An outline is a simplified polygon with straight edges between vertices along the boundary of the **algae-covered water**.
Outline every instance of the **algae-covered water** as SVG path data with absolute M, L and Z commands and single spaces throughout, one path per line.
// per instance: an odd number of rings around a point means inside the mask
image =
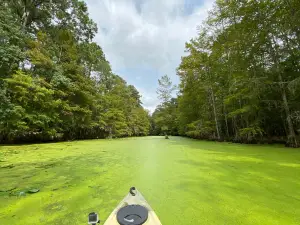
M 60 224 L 87 224 L 87 216 L 89 212 L 97 211 L 103 223 L 110 213 L 127 192 L 130 186 L 136 186 L 143 194 L 157 214 L 163 225 L 179 224 L 190 225 L 194 224 L 213 225 L 228 224 L 263 225 L 300 225 L 300 149 L 288 149 L 281 146 L 263 146 L 208 142 L 176 137 L 167 140 L 162 137 L 146 137 L 115 140 L 97 140 L 42 144 L 11 146 L 0 146 L 0 224 Z M 27 192 L 33 189 L 40 189 L 38 193 L 31 194 Z

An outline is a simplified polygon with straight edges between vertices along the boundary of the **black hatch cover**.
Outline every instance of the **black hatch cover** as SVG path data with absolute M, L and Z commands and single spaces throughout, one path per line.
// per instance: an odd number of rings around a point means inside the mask
M 120 209 L 117 214 L 117 220 L 120 225 L 141 225 L 145 223 L 148 218 L 148 210 L 144 207 L 140 205 L 129 205 Z

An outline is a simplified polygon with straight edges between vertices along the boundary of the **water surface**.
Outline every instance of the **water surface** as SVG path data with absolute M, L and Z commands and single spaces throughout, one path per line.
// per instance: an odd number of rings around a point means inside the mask
M 154 209 L 164 225 L 171 224 L 180 224 L 191 225 L 197 224 L 214 225 L 218 224 L 273 225 L 293 225 L 300 224 L 299 218 L 300 212 L 300 149 L 288 149 L 281 146 L 268 146 L 246 145 L 200 141 L 177 137 L 166 140 L 162 137 L 145 137 L 114 140 L 95 140 L 33 145 L 7 146 L 0 146 L 0 224 L 87 224 L 87 214 L 92 211 L 98 211 L 102 220 L 106 219 L 110 213 L 127 192 L 130 186 L 136 186 L 142 193 Z M 23 196 L 18 193 L 31 188 L 39 188 L 40 192 Z

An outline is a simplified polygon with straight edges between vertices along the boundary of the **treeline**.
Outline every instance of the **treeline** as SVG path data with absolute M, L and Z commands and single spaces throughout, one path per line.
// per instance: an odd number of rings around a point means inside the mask
M 178 134 L 200 139 L 223 140 L 245 143 L 269 143 L 280 142 L 292 147 L 299 147 L 300 119 L 300 6 L 300 0 L 272 1 L 264 1 L 260 0 L 250 1 L 231 0 L 233 1 L 217 1 L 204 24 L 199 29 L 199 35 L 186 44 L 187 55 L 183 57 L 177 72 L 181 80 L 179 88 L 178 98 L 172 102 L 168 101 L 163 103 L 154 113 L 153 121 L 172 121 L 170 123 L 156 124 L 157 133 L 160 133 L 167 128 L 168 132 L 174 132 L 176 127 Z M 168 120 L 162 118 L 167 115 L 174 115 Z
M 101 48 L 93 40 L 97 30 L 96 24 L 89 17 L 86 4 L 79 0 L 5 0 L 0 2 L 0 143 L 30 142 L 43 141 L 132 136 L 148 135 L 150 125 L 148 113 L 142 108 L 139 92 L 131 85 L 127 85 L 123 79 L 112 73 L 111 68 Z

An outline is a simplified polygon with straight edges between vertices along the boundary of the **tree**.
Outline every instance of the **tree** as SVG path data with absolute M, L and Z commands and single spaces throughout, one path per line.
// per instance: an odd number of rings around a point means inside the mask
M 159 105 L 155 111 L 152 116 L 154 124 L 153 131 L 154 134 L 165 134 L 170 133 L 174 135 L 178 134 L 176 125 L 177 101 L 175 98 L 172 98 L 172 92 L 177 88 L 172 83 L 171 79 L 166 75 L 164 75 L 158 80 L 159 86 L 157 90 L 158 98 L 162 101 L 161 105 Z
M 158 98 L 164 103 L 165 103 L 169 102 L 172 96 L 172 92 L 176 89 L 176 87 L 172 85 L 172 82 L 170 78 L 166 75 L 165 75 L 161 77 L 162 78 L 158 80 L 159 86 L 157 90 Z
M 300 60 L 300 36 L 298 24 L 300 5 L 298 1 L 257 1 L 217 1 L 205 22 L 200 26 L 198 35 L 186 44 L 186 54 L 182 59 L 177 71 L 180 79 L 177 114 L 177 126 L 179 134 L 196 138 L 226 140 L 245 143 L 268 142 L 286 142 L 286 146 L 299 147 L 299 118 Z M 164 108 L 160 104 L 153 115 L 156 127 L 161 127 L 166 118 L 162 116 Z M 168 97 L 168 92 L 161 92 L 160 98 Z
M 3 1 L 0 4 L 0 50 L 0 78 L 4 78 L 9 76 L 14 70 L 18 69 L 19 62 L 25 59 L 25 54 L 22 50 L 25 44 L 24 40 L 27 36 L 21 30 L 21 26 L 17 22 L 11 9 L 6 7 Z
M 142 107 L 139 93 L 134 86 L 128 84 L 118 75 L 113 74 L 109 63 L 106 59 L 101 47 L 92 41 L 98 29 L 95 24 L 89 17 L 86 4 L 79 0 L 26 0 L 9 1 L 5 0 L 0 3 L 0 40 L 1 44 L 0 49 L 1 54 L 0 63 L 0 94 L 1 98 L 0 109 L 0 142 L 12 142 L 64 140 L 91 138 L 119 137 L 137 135 L 147 135 L 149 131 L 149 116 Z

